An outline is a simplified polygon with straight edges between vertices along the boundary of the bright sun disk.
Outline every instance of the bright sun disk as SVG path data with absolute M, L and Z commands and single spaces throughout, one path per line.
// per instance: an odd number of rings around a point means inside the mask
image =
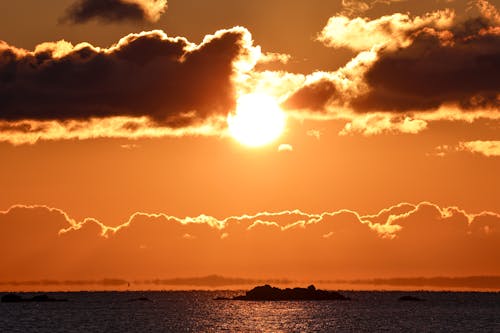
M 241 96 L 238 100 L 236 109 L 234 114 L 230 114 L 227 120 L 230 134 L 235 139 L 246 146 L 255 147 L 261 146 L 269 143 L 277 139 L 284 131 L 286 120 L 285 114 L 274 98 L 268 95 L 254 93 Z

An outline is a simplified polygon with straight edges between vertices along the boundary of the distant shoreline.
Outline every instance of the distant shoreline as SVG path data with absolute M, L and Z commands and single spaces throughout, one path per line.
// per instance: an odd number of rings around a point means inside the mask
M 463 292 L 500 292 L 500 276 L 431 277 L 398 277 L 392 278 L 317 280 L 260 279 L 226 277 L 217 275 L 199 277 L 140 280 L 128 280 L 116 278 L 89 280 L 52 280 L 48 279 L 17 281 L 0 281 L 0 291 L 5 292 L 32 292 L 37 291 L 44 292 L 99 291 L 162 291 L 166 290 L 181 291 L 201 290 L 205 291 L 234 290 L 245 290 L 260 284 L 270 284 L 282 287 L 298 286 L 303 287 L 314 284 L 322 289 L 339 291 L 343 290 L 364 291 L 440 291 Z
M 0 295 L 10 293 L 21 293 L 25 294 L 42 293 L 139 293 L 144 292 L 148 293 L 175 292 L 205 292 L 209 293 L 218 292 L 242 292 L 249 289 L 248 287 L 246 288 L 229 289 L 227 288 L 215 288 L 211 289 L 205 288 L 190 288 L 174 289 L 170 288 L 158 289 L 105 289 L 62 289 L 58 290 L 52 289 L 0 289 Z M 451 293 L 476 293 L 493 294 L 500 293 L 500 289 L 419 289 L 415 288 L 401 289 L 350 289 L 346 288 L 342 289 L 330 289 L 326 288 L 325 290 L 341 292 L 356 292 L 379 293 Z

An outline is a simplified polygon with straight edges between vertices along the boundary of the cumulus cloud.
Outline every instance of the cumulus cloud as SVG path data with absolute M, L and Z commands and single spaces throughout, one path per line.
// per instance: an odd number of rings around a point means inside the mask
M 487 141 L 478 140 L 474 141 L 462 142 L 459 145 L 459 149 L 465 151 L 473 152 L 474 153 L 478 153 L 488 157 L 500 156 L 500 141 Z
M 251 69 L 260 53 L 260 49 L 254 46 L 249 32 L 240 26 L 231 29 L 218 31 L 213 35 L 207 35 L 200 44 L 195 44 L 182 37 L 169 37 L 160 30 L 128 35 L 109 48 L 101 48 L 85 43 L 74 45 L 64 41 L 38 45 L 34 51 L 23 50 L 0 41 L 0 139 L 16 143 L 30 142 L 42 139 L 105 137 L 117 137 L 181 135 L 185 132 L 203 134 L 211 131 L 207 127 L 218 130 L 226 115 L 234 108 L 236 95 L 234 81 L 245 69 Z
M 77 24 L 85 23 L 92 20 L 96 20 L 108 23 L 128 20 L 137 21 L 148 21 L 153 22 L 157 21 L 167 8 L 167 0 L 78 0 L 67 9 L 66 14 L 62 19 L 63 22 L 69 22 Z
M 448 9 L 438 11 L 421 16 L 397 13 L 372 20 L 360 17 L 352 18 L 343 15 L 332 17 L 318 38 L 329 47 L 347 47 L 359 53 L 345 66 L 334 72 L 317 72 L 306 77 L 301 86 L 288 96 L 283 105 L 290 110 L 310 111 L 303 116 L 349 120 L 341 134 L 362 133 L 367 135 L 391 132 L 417 133 L 425 129 L 430 121 L 442 120 L 465 121 L 471 122 L 481 118 L 498 120 L 500 115 L 500 79 L 497 74 L 500 70 L 500 15 L 495 7 L 488 2 L 483 0 L 474 2 L 475 14 L 459 15 Z
M 62 210 L 43 206 L 16 205 L 0 213 L 0 244 L 2 272 L 1 282 L 16 281 L 64 280 L 69 281 L 100 281 L 105 277 L 114 277 L 121 281 L 132 281 L 162 279 L 171 284 L 176 276 L 204 276 L 215 272 L 227 276 L 265 276 L 270 278 L 307 279 L 350 279 L 363 276 L 375 276 L 386 277 L 415 275 L 422 276 L 460 276 L 500 274 L 496 259 L 500 250 L 500 214 L 491 212 L 470 213 L 456 207 L 442 207 L 426 202 L 418 204 L 402 203 L 382 210 L 374 214 L 361 214 L 351 210 L 311 213 L 295 210 L 276 212 L 262 212 L 250 215 L 238 215 L 221 218 L 205 215 L 184 218 L 162 214 L 135 213 L 123 224 L 112 228 L 93 218 L 78 221 Z
M 365 78 L 370 87 L 370 92 L 355 99 L 352 103 L 355 109 L 363 111 L 370 110 L 404 111 L 417 110 L 428 110 L 437 109 L 444 104 L 455 104 L 466 110 L 478 108 L 493 108 L 497 110 L 500 106 L 500 78 L 496 74 L 500 69 L 500 32 L 466 33 L 465 37 L 442 37 L 439 32 L 428 30 L 420 33 L 409 47 L 393 51 L 379 51 L 379 58 L 365 74 Z
M 423 28 L 445 29 L 451 26 L 455 17 L 454 11 L 449 10 L 438 11 L 421 16 L 412 17 L 408 14 L 397 13 L 372 20 L 360 17 L 352 18 L 344 16 L 335 16 L 330 18 L 327 24 L 319 35 L 318 40 L 330 47 L 345 47 L 357 51 L 361 51 L 368 50 L 375 46 L 384 47 L 392 49 L 408 46 L 412 43 L 412 34 Z

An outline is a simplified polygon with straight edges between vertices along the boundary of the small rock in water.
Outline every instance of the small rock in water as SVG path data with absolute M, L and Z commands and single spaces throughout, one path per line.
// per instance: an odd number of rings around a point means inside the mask
M 249 291 L 247 291 L 245 295 L 233 297 L 232 300 L 259 301 L 306 301 L 329 300 L 349 300 L 349 298 L 333 291 L 320 290 L 316 289 L 314 285 L 311 285 L 307 288 L 290 288 L 282 289 L 270 286 L 271 285 L 265 285 L 256 287 Z M 216 298 L 222 300 L 228 299 L 221 297 Z
M 137 298 L 129 299 L 129 302 L 151 302 L 153 301 L 146 297 L 139 297 Z
M 399 301 L 412 301 L 414 302 L 425 301 L 422 299 L 414 296 L 408 295 L 404 295 L 406 296 L 401 296 L 399 299 Z
M 1 299 L 1 302 L 9 303 L 22 302 L 23 300 L 23 298 L 19 295 L 11 293 L 5 295 L 3 295 Z
M 68 300 L 66 299 L 58 299 L 52 298 L 47 295 L 43 294 L 44 295 L 36 295 L 30 298 L 24 298 L 21 296 L 16 294 L 10 293 L 5 295 L 1 297 L 1 302 L 8 303 L 30 302 L 63 302 Z

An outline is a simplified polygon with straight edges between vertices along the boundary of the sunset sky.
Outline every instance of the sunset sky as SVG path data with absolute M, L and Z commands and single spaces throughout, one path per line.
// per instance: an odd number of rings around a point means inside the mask
M 376 278 L 387 279 L 386 287 L 400 287 L 393 278 L 483 278 L 449 285 L 427 283 L 427 287 L 500 288 L 500 240 L 500 0 L 307 0 L 51 0 L 0 1 L 0 289 L 125 288 L 127 283 L 142 287 L 175 288 L 182 277 L 196 280 L 184 284 L 210 288 L 268 281 L 351 285 Z M 222 284 L 219 277 L 237 279 Z

